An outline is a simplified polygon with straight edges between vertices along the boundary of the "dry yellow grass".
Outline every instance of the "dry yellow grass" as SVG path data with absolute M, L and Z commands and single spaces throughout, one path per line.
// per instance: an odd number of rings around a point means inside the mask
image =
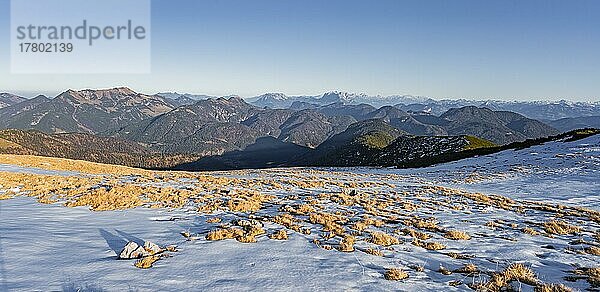
M 600 287 L 600 265 L 599 267 L 587 268 L 578 268 L 573 271 L 574 274 L 584 276 L 586 281 L 593 287 L 591 288 L 596 288 Z
M 76 160 L 36 156 L 26 155 L 14 155 L 0 154 L 0 163 L 20 166 L 25 167 L 31 167 L 49 170 L 68 171 L 72 171 L 93 174 L 131 175 L 144 175 L 151 174 L 151 171 L 128 167 L 95 163 L 80 160 Z
M 282 212 L 286 212 L 290 213 L 294 215 L 308 215 L 308 214 L 316 212 L 315 208 L 310 205 L 306 204 L 300 204 L 298 205 L 292 205 L 294 206 L 289 205 L 285 205 L 281 207 L 279 211 Z
M 239 236 L 235 238 L 238 242 L 245 243 L 256 243 L 257 241 L 254 235 L 249 235 L 245 234 L 240 236 Z
M 339 250 L 343 252 L 352 252 L 354 251 L 355 237 L 354 237 L 350 235 L 345 235 L 340 242 L 339 246 Z
M 266 232 L 262 227 L 255 225 L 248 225 L 244 227 L 244 231 L 246 235 L 255 236 L 261 235 L 266 233 Z
M 14 193 L 10 192 L 6 192 L 4 193 L 0 193 L 0 200 L 5 200 L 10 199 L 14 197 Z
M 132 185 L 125 185 L 123 186 L 115 186 L 107 190 L 106 188 L 100 188 L 92 190 L 88 193 L 74 199 L 64 204 L 68 207 L 89 206 L 93 210 L 97 211 L 118 210 L 122 210 L 134 208 L 142 205 L 145 201 L 140 196 L 146 188 Z
M 273 196 L 264 195 L 259 193 L 255 191 L 248 191 L 238 194 L 230 194 L 230 198 L 227 204 L 228 210 L 235 212 L 256 212 L 262 208 L 262 204 L 274 198 Z
M 413 229 L 407 228 L 406 228 L 399 231 L 406 235 L 408 235 L 414 238 L 421 240 L 427 240 L 431 238 L 431 235 L 428 234 L 423 232 L 418 231 Z
M 415 238 L 412 242 L 413 245 L 424 248 L 428 250 L 442 250 L 446 248 L 447 247 L 443 244 L 438 242 L 427 242 L 416 239 Z
M 362 221 L 356 221 L 358 222 L 354 222 L 350 227 L 352 229 L 360 231 L 363 231 L 369 226 Z
M 453 240 L 469 240 L 471 239 L 470 235 L 465 232 L 456 230 L 449 230 L 451 231 L 447 231 L 444 235 L 444 237 Z
M 591 268 L 583 269 L 583 274 L 587 277 L 586 281 L 587 280 L 590 285 L 595 288 L 600 287 L 600 267 L 593 267 L 595 268 Z
M 447 253 L 448 256 L 455 259 L 470 259 L 474 257 L 475 256 L 465 254 L 461 254 L 453 252 L 451 252 Z
M 394 268 L 390 268 L 388 269 L 387 269 L 384 275 L 385 279 L 388 280 L 397 281 L 406 279 L 410 276 L 406 272 L 400 269 Z
M 333 246 L 329 245 L 321 245 L 320 247 L 326 250 L 332 250 L 334 249 Z
M 245 218 L 249 221 L 260 221 L 260 225 L 232 227 L 235 221 L 220 226 L 206 235 L 207 240 L 234 239 L 243 243 L 256 242 L 260 235 L 267 233 L 261 226 L 273 222 L 287 229 L 269 231 L 269 239 L 287 240 L 289 229 L 303 234 L 317 233 L 310 238 L 323 238 L 328 244 L 318 246 L 324 249 L 349 252 L 355 250 L 355 242 L 362 240 L 385 246 L 402 243 L 397 234 L 410 235 L 414 240 L 411 244 L 431 250 L 440 250 L 447 247 L 438 242 L 426 242 L 434 235 L 456 240 L 467 240 L 471 235 L 457 230 L 446 230 L 439 226 L 449 226 L 450 221 L 437 223 L 436 215 L 442 221 L 448 211 L 457 216 L 455 229 L 472 224 L 472 214 L 490 206 L 517 212 L 533 209 L 558 218 L 588 218 L 594 222 L 600 222 L 599 212 L 589 209 L 510 200 L 500 196 L 476 194 L 440 187 L 412 187 L 405 190 L 390 190 L 385 183 L 359 182 L 363 176 L 341 172 L 339 177 L 332 177 L 333 173 L 310 170 L 277 170 L 261 172 L 245 171 L 232 173 L 234 177 L 252 177 L 235 179 L 219 177 L 222 173 L 211 174 L 139 171 L 126 168 L 84 163 L 74 168 L 107 175 L 51 176 L 0 173 L 0 199 L 26 195 L 32 196 L 45 203 L 66 202 L 68 206 L 88 206 L 97 211 L 146 207 L 192 207 L 203 213 L 219 212 L 228 218 L 236 216 Z M 525 227 L 522 232 L 530 234 L 543 230 L 550 234 L 575 234 L 582 229 L 557 219 L 539 226 Z M 492 275 L 491 282 L 498 287 L 514 281 L 528 279 L 539 284 L 535 277 L 515 278 L 508 270 Z M 540 217 L 517 220 L 513 223 L 498 220 L 489 222 L 488 226 L 504 228 L 509 232 Z M 79 162 L 58 163 L 43 159 L 26 161 L 22 162 L 38 166 L 66 170 Z M 383 251 L 394 257 L 398 251 L 392 248 L 384 249 L 368 248 L 360 251 L 383 257 Z M 453 253 L 444 253 L 456 259 L 467 259 L 472 257 Z M 468 264 L 455 272 L 472 273 L 473 269 Z M 221 218 L 210 215 L 206 223 L 219 223 Z M 582 250 L 594 255 L 599 251 L 592 246 Z M 267 206 L 271 210 L 279 210 L 279 214 L 265 215 Z M 21 187 L 18 192 L 1 192 L 13 187 Z M 186 234 L 188 239 L 197 239 L 199 235 Z M 372 230 L 394 230 L 394 234 L 376 231 Z M 338 235 L 341 239 L 338 245 L 333 242 Z M 301 192 L 296 192 L 298 187 L 306 188 Z M 186 189 L 166 187 L 176 185 Z M 275 180 L 269 173 L 277 173 Z M 600 241 L 600 232 L 594 237 Z M 568 222 L 585 222 L 579 219 Z M 256 214 L 233 214 L 239 212 Z M 402 177 L 391 177 L 398 181 Z M 353 187 L 362 191 L 351 191 Z M 478 235 L 471 240 L 481 239 Z M 583 226 L 596 226 L 579 223 Z
M 523 264 L 519 263 L 513 263 L 507 267 L 501 272 L 492 274 L 488 282 L 476 285 L 477 290 L 489 291 L 493 291 L 510 290 L 510 283 L 514 281 L 529 285 L 534 287 L 543 284 L 537 279 L 537 275 L 529 268 Z
M 323 231 L 328 232 L 332 232 L 340 236 L 344 234 L 345 230 L 341 223 L 344 223 L 348 220 L 343 216 L 322 212 L 320 213 L 311 213 L 309 217 L 309 221 L 314 224 L 319 224 L 323 226 Z
M 528 227 L 526 227 L 522 229 L 522 232 L 526 234 L 533 235 L 531 236 L 539 235 L 539 232 L 538 232 L 532 228 Z
M 370 226 L 382 227 L 385 223 L 381 220 L 376 219 L 368 217 L 365 218 L 359 221 L 354 222 L 350 227 L 352 229 L 360 231 L 363 231 Z
M 1 138 L 0 139 L 0 149 L 13 148 L 19 148 L 21 149 L 24 148 L 20 145 L 11 141 Z
M 503 272 L 504 276 L 508 279 L 512 280 L 516 280 L 522 283 L 529 284 L 527 285 L 535 286 L 538 282 L 536 274 L 528 267 L 523 264 L 519 263 L 515 263 L 508 266 Z
M 409 220 L 405 222 L 405 225 L 411 225 L 416 228 L 429 230 L 433 231 L 437 231 L 441 229 L 437 226 L 438 221 L 434 218 L 430 218 L 428 219 L 417 219 Z
M 541 284 L 537 286 L 534 288 L 534 292 L 572 292 L 573 290 L 567 286 L 566 286 L 562 284 L 550 284 L 544 283 L 546 284 Z
M 288 235 L 286 231 L 283 229 L 282 229 L 275 232 L 270 235 L 269 236 L 270 239 L 279 240 L 286 240 L 288 239 Z
M 593 246 L 591 246 L 584 249 L 584 251 L 588 254 L 594 255 L 596 256 L 600 256 L 600 248 Z
M 236 228 L 228 228 L 226 229 L 219 229 L 208 232 L 206 236 L 205 235 L 206 240 L 215 241 L 227 239 L 233 239 L 244 235 L 244 231 L 242 229 Z
M 400 244 L 400 243 L 399 239 L 386 233 L 382 232 L 371 232 L 369 242 L 382 246 L 387 246 Z
M 365 253 L 377 256 L 381 256 L 382 257 L 384 256 L 383 252 L 377 249 L 369 248 L 368 248 L 364 250 L 365 252 Z
M 209 214 L 211 214 L 223 207 L 224 202 L 221 200 L 209 200 L 211 201 L 204 202 L 204 204 L 198 207 L 197 211 L 200 213 Z
M 454 272 L 458 273 L 471 274 L 479 272 L 478 267 L 471 263 L 467 263 L 469 264 L 466 264 L 462 267 L 458 269 L 457 268 Z
M 549 234 L 565 235 L 570 234 L 575 234 L 580 232 L 582 228 L 575 226 L 571 225 L 563 221 L 557 220 L 550 220 L 552 221 L 548 221 L 543 224 L 544 230 Z
M 179 208 L 185 205 L 193 194 L 190 190 L 183 190 L 170 187 L 160 187 L 142 186 L 138 186 L 138 192 L 146 197 L 148 200 L 157 204 L 156 206 L 160 207 Z
M 160 256 L 153 255 L 151 256 L 145 257 L 139 260 L 134 263 L 134 266 L 143 269 L 147 269 L 152 267 L 154 263 L 160 259 Z
M 223 220 L 221 218 L 217 217 L 211 217 L 213 218 L 208 218 L 206 221 L 206 223 L 219 223 Z

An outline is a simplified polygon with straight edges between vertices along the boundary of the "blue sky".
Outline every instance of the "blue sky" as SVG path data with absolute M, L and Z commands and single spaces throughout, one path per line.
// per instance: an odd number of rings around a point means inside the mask
M 600 0 L 506 0 L 502 1 L 480 0 L 390 0 L 368 1 L 346 0 L 257 0 L 152 0 L 152 73 L 137 75 L 110 74 L 98 75 L 11 75 L 9 71 L 9 0 L 0 0 L 0 39 L 6 40 L 0 46 L 0 90 L 31 94 L 39 92 L 53 94 L 67 89 L 98 88 L 128 86 L 138 91 L 149 93 L 172 91 L 221 95 L 234 94 L 252 96 L 267 92 L 283 92 L 287 94 L 318 94 L 331 89 L 384 95 L 399 94 L 425 95 L 438 98 L 517 99 L 527 100 L 540 99 L 600 100 Z

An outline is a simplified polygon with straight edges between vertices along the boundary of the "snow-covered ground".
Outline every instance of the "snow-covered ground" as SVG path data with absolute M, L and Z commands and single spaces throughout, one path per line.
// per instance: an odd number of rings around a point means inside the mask
M 322 226 L 305 221 L 301 224 L 312 231 L 309 235 L 290 231 L 288 241 L 271 240 L 266 235 L 258 236 L 256 243 L 241 243 L 235 240 L 208 241 L 203 238 L 209 231 L 219 227 L 219 223 L 207 223 L 205 219 L 217 217 L 228 223 L 251 215 L 221 210 L 211 214 L 198 213 L 195 206 L 153 209 L 140 207 L 122 211 L 91 211 L 86 207 L 65 208 L 61 203 L 41 204 L 34 197 L 18 197 L 0 201 L 0 291 L 228 291 L 273 290 L 277 291 L 342 290 L 384 291 L 391 290 L 432 291 L 470 290 L 467 284 L 485 282 L 491 272 L 501 270 L 511 263 L 522 262 L 536 272 L 540 281 L 551 283 L 563 283 L 572 288 L 583 290 L 590 287 L 584 279 L 573 282 L 564 280 L 574 268 L 599 266 L 600 257 L 582 252 L 585 247 L 599 245 L 593 234 L 599 231 L 600 223 L 584 216 L 561 216 L 565 220 L 584 229 L 575 235 L 530 235 L 521 231 L 527 226 L 543 233 L 543 223 L 560 215 L 528 207 L 540 207 L 535 202 L 558 204 L 600 210 L 600 135 L 579 141 L 547 144 L 517 151 L 510 151 L 427 168 L 407 170 L 360 168 L 330 169 L 285 169 L 218 172 L 210 175 L 219 177 L 267 180 L 285 184 L 285 180 L 357 183 L 353 191 L 370 193 L 372 198 L 381 202 L 391 198 L 395 202 L 387 208 L 401 215 L 397 218 L 372 216 L 388 220 L 384 226 L 369 226 L 367 231 L 380 231 L 395 235 L 402 243 L 382 248 L 366 240 L 369 235 L 357 234 L 356 252 L 340 252 L 335 249 L 341 238 L 323 239 Z M 412 237 L 397 231 L 406 227 L 404 220 L 435 217 L 441 230 L 457 229 L 470 234 L 471 240 L 458 241 L 445 238 L 438 232 L 427 230 L 433 241 L 447 245 L 445 250 L 428 250 L 411 244 Z M 335 185 L 311 186 L 292 185 L 278 190 L 259 189 L 277 197 L 264 208 L 253 214 L 256 218 L 278 214 L 283 206 L 305 203 L 323 193 L 343 191 Z M 159 261 L 150 269 L 137 269 L 132 261 L 115 259 L 127 241 L 151 241 L 161 245 L 178 244 L 178 252 L 170 253 L 171 257 Z M 454 190 L 495 194 L 514 199 L 525 207 L 522 213 L 466 199 L 463 194 L 447 195 Z M 330 201 L 330 196 L 321 201 L 328 202 L 321 211 L 340 211 L 353 221 L 366 214 L 361 206 Z M 71 176 L 77 173 L 0 165 L 0 171 Z M 476 265 L 483 273 L 442 275 L 440 265 L 452 271 L 468 263 Z M 384 278 L 385 269 L 394 267 L 408 271 L 409 279 L 390 282 Z M 268 234 L 283 227 L 265 219 L 263 223 Z M 198 236 L 198 240 L 189 241 L 181 235 L 182 230 Z M 383 257 L 363 252 L 369 247 L 383 252 Z M 451 252 L 464 255 L 463 260 L 447 256 Z M 494 229 L 485 223 L 500 222 Z M 531 286 L 522 284 L 522 290 L 532 290 Z M 441 187 L 442 195 L 434 187 Z
M 580 141 L 561 143 L 550 143 L 516 151 L 506 151 L 493 155 L 467 159 L 452 163 L 424 169 L 420 171 L 426 177 L 435 182 L 468 190 L 499 194 L 517 199 L 524 199 L 586 207 L 600 210 L 600 134 Z M 472 177 L 476 179 L 474 183 L 464 183 L 464 178 Z M 484 176 L 481 180 L 477 179 L 478 175 Z M 413 173 L 410 169 L 407 173 Z

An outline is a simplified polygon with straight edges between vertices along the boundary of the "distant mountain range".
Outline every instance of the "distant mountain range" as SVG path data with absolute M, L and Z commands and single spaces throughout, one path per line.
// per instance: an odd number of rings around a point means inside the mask
M 247 99 L 250 103 L 260 107 L 278 108 L 303 107 L 317 107 L 335 103 L 342 103 L 346 105 L 352 105 L 367 104 L 378 108 L 384 106 L 394 106 L 408 112 L 440 115 L 453 108 L 458 108 L 468 106 L 484 107 L 499 111 L 510 111 L 522 114 L 529 118 L 546 121 L 586 116 L 600 116 L 600 101 L 594 102 L 571 102 L 567 101 L 549 102 L 536 101 L 532 102 L 522 101 L 468 100 L 464 99 L 452 100 L 437 100 L 425 97 L 406 95 L 378 96 L 369 96 L 365 94 L 356 94 L 337 91 L 332 91 L 319 96 L 289 96 L 279 93 L 270 93 Z
M 137 93 L 127 88 L 117 88 L 108 90 L 85 90 L 79 91 L 69 90 L 64 92 L 52 99 L 39 96 L 31 100 L 23 101 L 27 104 L 18 103 L 0 110 L 0 127 L 5 128 L 28 129 L 35 129 L 49 133 L 66 133 L 70 132 L 95 133 L 108 130 L 115 127 L 123 126 L 168 112 L 176 107 L 175 102 L 156 95 L 148 95 Z
M 543 122 L 503 108 L 516 107 L 531 114 L 536 110 L 552 111 L 552 116 L 573 115 L 579 112 L 595 113 L 597 104 L 565 103 L 563 108 L 547 103 L 512 103 L 488 102 L 485 107 L 473 105 L 450 107 L 467 101 L 434 101 L 423 97 L 395 96 L 383 98 L 334 91 L 318 96 L 303 96 L 289 97 L 282 94 L 267 94 L 247 100 L 237 96 L 216 97 L 174 93 L 142 94 L 127 88 L 101 90 L 68 90 L 51 99 L 44 96 L 26 99 L 7 94 L 0 95 L 7 105 L 0 109 L 0 128 L 40 131 L 6 132 L 13 138 L 4 140 L 19 144 L 31 153 L 48 153 L 55 155 L 46 145 L 58 145 L 57 152 L 67 152 L 71 156 L 87 153 L 108 160 L 119 160 L 109 153 L 123 153 L 116 156 L 143 164 L 139 159 L 155 159 L 162 156 L 168 161 L 180 163 L 182 167 L 192 169 L 221 169 L 300 165 L 392 165 L 472 148 L 486 147 L 551 136 L 576 127 L 597 125 L 597 117 L 571 117 L 560 120 Z M 85 143 L 86 139 L 100 145 L 128 145 L 117 149 L 110 147 L 99 149 Z M 78 143 L 85 144 L 86 151 L 68 150 Z M 155 161 L 147 167 L 160 167 Z M 437 114 L 433 113 L 446 107 L 449 109 Z M 90 136 L 77 136 L 72 133 L 85 134 Z

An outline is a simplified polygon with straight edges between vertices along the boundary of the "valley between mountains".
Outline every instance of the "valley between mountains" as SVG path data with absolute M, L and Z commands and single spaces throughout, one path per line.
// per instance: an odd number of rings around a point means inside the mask
M 171 93 L 149 95 L 135 92 L 127 87 L 102 90 L 68 90 L 53 98 L 42 96 L 28 99 L 9 94 L 1 94 L 0 131 L 0 153 L 50 156 L 154 169 L 214 170 L 306 166 L 395 166 L 426 165 L 439 161 L 441 156 L 446 157 L 469 150 L 500 147 L 529 140 L 546 139 L 567 131 L 595 127 L 594 114 L 600 114 L 600 106 L 592 103 L 559 103 L 489 102 L 433 100 L 408 96 L 372 97 L 333 91 L 319 96 L 292 97 L 281 94 L 266 94 L 255 98 L 243 99 L 237 96 L 216 97 Z M 560 117 L 557 121 L 533 119 L 547 111 L 555 111 L 547 119 Z M 526 113 L 529 117 L 506 109 L 513 109 Z

